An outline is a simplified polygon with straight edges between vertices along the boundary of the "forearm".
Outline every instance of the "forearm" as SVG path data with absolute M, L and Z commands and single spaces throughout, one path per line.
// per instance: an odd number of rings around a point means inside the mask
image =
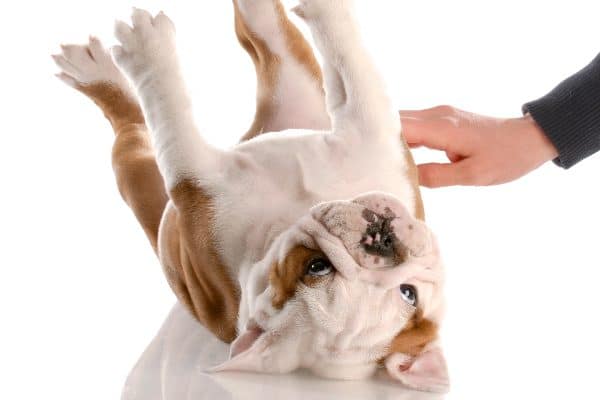
M 569 168 L 589 156 L 600 150 L 600 55 L 598 55 L 588 66 L 564 81 L 548 94 L 540 99 L 528 103 L 523 106 L 523 111 L 530 114 L 557 150 L 559 155 L 554 162 L 565 168 Z

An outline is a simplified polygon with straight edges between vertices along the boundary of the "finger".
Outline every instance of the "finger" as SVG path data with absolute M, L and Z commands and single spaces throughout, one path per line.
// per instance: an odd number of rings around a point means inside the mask
M 423 119 L 436 118 L 452 115 L 455 113 L 455 108 L 450 106 L 442 105 L 427 109 L 419 110 L 401 110 L 400 114 L 402 118 L 407 117 Z
M 426 187 L 433 188 L 461 185 L 474 185 L 473 176 L 471 173 L 470 164 L 465 161 L 452 164 L 440 164 L 436 163 L 424 164 L 418 166 L 419 174 L 420 184 Z
M 406 141 L 410 146 L 417 145 L 422 145 L 421 130 L 423 121 L 421 120 L 410 117 L 401 117 L 402 135 Z
M 406 118 L 402 120 L 402 132 L 405 139 L 409 145 L 423 145 L 429 148 L 447 151 L 455 148 L 458 142 L 456 133 L 451 123 L 445 119 L 441 119 L 423 120 L 411 118 Z
M 409 118 L 426 119 L 428 114 L 424 113 L 424 110 L 401 110 L 399 111 L 401 119 L 402 118 Z

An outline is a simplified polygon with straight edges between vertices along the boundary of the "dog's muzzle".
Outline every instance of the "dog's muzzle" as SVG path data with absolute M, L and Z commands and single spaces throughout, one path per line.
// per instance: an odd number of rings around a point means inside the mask
M 348 252 L 362 268 L 372 269 L 387 268 L 402 264 L 411 256 L 419 257 L 428 251 L 430 236 L 429 231 L 423 222 L 413 217 L 399 200 L 392 196 L 384 193 L 370 193 L 349 201 L 342 201 L 326 203 L 316 207 L 312 213 L 313 218 L 325 227 L 330 234 L 340 239 Z

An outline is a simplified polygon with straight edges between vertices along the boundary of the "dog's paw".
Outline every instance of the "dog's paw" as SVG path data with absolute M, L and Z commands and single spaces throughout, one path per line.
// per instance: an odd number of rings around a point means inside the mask
M 95 83 L 104 82 L 126 89 L 129 87 L 127 80 L 115 64 L 110 54 L 100 41 L 100 40 L 94 37 L 90 37 L 88 44 L 82 45 L 61 45 L 61 53 L 52 56 L 56 64 L 62 70 L 56 76 L 68 85 L 78 89 Z
M 308 21 L 324 18 L 330 18 L 337 15 L 342 15 L 352 9 L 353 4 L 353 0 L 299 0 L 299 5 L 292 9 L 292 11 L 302 18 Z
M 121 44 L 112 48 L 114 58 L 117 63 L 134 81 L 142 74 L 155 68 L 161 69 L 167 65 L 175 59 L 175 29 L 173 23 L 162 11 L 154 17 L 147 11 L 139 9 L 134 9 L 131 19 L 133 24 L 130 26 L 120 20 L 115 23 L 115 36 Z

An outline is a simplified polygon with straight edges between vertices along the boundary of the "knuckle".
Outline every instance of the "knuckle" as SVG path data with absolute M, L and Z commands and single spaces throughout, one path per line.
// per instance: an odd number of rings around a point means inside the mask
M 446 115 L 450 116 L 456 114 L 456 108 L 452 106 L 448 105 L 440 105 L 435 107 L 432 109 L 442 115 Z
M 459 118 L 454 114 L 448 114 L 440 118 L 441 121 L 450 127 L 455 128 L 459 128 L 461 123 L 460 118 Z

